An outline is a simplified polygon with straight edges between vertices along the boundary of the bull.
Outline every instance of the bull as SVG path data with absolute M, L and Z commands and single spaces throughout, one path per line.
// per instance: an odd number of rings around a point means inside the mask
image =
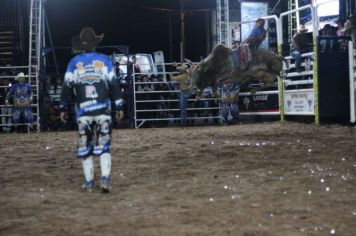
M 287 63 L 283 57 L 267 49 L 259 48 L 253 51 L 253 54 L 244 67 L 237 68 L 232 55 L 236 51 L 222 45 L 217 45 L 207 57 L 201 60 L 198 64 L 194 65 L 190 62 L 191 66 L 187 73 L 187 79 L 190 84 L 190 88 L 197 93 L 197 99 L 201 96 L 203 90 L 207 87 L 211 86 L 216 94 L 217 86 L 221 83 L 236 81 L 240 84 L 245 84 L 251 81 L 257 81 L 264 84 L 264 86 L 268 87 L 273 85 L 278 76 L 282 76 L 283 68 L 283 62 Z

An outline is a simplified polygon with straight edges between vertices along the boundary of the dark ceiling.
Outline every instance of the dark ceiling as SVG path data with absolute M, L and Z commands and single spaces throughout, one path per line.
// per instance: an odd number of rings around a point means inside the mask
M 70 46 L 70 40 L 73 35 L 78 34 L 83 27 L 90 26 L 94 28 L 97 33 L 104 33 L 105 35 L 102 45 L 128 45 L 131 52 L 152 52 L 156 50 L 163 50 L 167 59 L 179 60 L 180 31 L 180 16 L 181 0 L 52 0 L 47 3 L 47 14 L 51 32 L 55 46 Z M 205 56 L 206 52 L 206 37 L 205 24 L 207 23 L 206 16 L 210 11 L 210 9 L 215 9 L 216 0 L 184 0 L 184 8 L 186 13 L 185 22 L 185 31 L 187 56 L 193 59 L 197 59 L 201 56 Z M 170 45 L 169 41 L 169 29 L 171 29 L 172 35 L 172 41 Z

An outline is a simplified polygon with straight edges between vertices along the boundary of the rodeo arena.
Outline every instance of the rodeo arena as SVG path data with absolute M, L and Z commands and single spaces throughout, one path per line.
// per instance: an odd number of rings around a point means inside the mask
M 74 0 L 0 0 L 0 235 L 239 235 L 243 236 L 356 235 L 356 0 L 194 0 L 148 1 Z M 64 39 L 69 46 L 56 45 L 55 33 L 69 31 L 66 19 L 74 10 L 65 7 L 70 3 L 76 5 L 89 5 L 98 12 L 111 21 L 121 20 L 102 10 L 115 11 L 116 6 L 138 8 L 169 19 L 169 35 L 158 35 L 168 40 L 170 49 L 156 48 L 151 51 L 133 51 L 128 43 L 120 44 L 120 37 L 115 45 L 102 44 L 112 34 L 90 24 L 94 21 L 76 13 L 87 24 L 73 22 L 74 34 Z M 205 53 L 199 60 L 188 58 L 189 31 L 187 25 L 193 15 L 199 15 L 204 23 L 191 25 L 193 32 L 202 34 Z M 51 27 L 51 20 L 56 19 L 60 23 L 60 27 Z M 130 27 L 121 34 L 132 34 L 136 27 Z M 55 7 L 61 14 L 51 16 Z M 154 41 L 141 40 L 144 45 Z

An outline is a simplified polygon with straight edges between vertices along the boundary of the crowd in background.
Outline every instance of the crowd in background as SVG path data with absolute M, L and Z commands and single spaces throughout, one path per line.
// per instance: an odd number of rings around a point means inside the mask
M 207 118 L 203 119 L 199 119 L 199 117 L 217 117 L 219 112 L 218 108 L 219 104 L 218 99 L 204 100 L 208 98 L 212 98 L 211 88 L 206 90 L 202 99 L 198 101 L 195 101 L 195 95 L 191 93 L 187 96 L 186 107 L 185 106 L 186 115 L 184 123 L 181 122 L 181 109 L 180 105 L 181 93 L 182 92 L 178 82 L 173 81 L 171 76 L 167 76 L 167 81 L 165 81 L 162 75 L 137 75 L 135 78 L 135 92 L 136 94 L 135 99 L 136 103 L 137 119 L 142 119 L 147 120 L 143 126 L 144 127 L 162 127 L 182 124 L 187 125 L 207 124 L 212 123 L 218 123 L 218 118 L 212 119 Z M 216 108 L 210 110 L 207 108 Z

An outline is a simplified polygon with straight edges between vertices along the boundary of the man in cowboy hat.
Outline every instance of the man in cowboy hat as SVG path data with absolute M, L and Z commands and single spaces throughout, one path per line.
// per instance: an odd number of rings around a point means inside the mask
M 292 38 L 291 52 L 291 56 L 295 59 L 295 68 L 297 72 L 301 72 L 302 68 L 301 67 L 302 62 L 301 61 L 301 54 L 307 52 L 309 48 L 310 44 L 310 42 L 309 38 L 307 34 L 308 30 L 304 25 L 301 25 L 298 31 Z
M 90 192 L 94 186 L 94 172 L 93 155 L 100 156 L 101 176 L 101 180 L 100 187 L 103 192 L 109 192 L 111 188 L 110 174 L 111 170 L 111 140 L 112 122 L 111 111 L 113 106 L 116 111 L 115 117 L 118 122 L 123 119 L 123 103 L 119 81 L 116 77 L 114 65 L 109 57 L 103 54 L 94 52 L 95 48 L 103 39 L 103 35 L 97 36 L 92 28 L 87 27 L 82 29 L 79 35 L 72 38 L 72 43 L 74 50 L 83 52 L 72 59 L 69 63 L 66 71 L 62 90 L 60 107 L 61 111 L 60 117 L 63 122 L 66 122 L 66 110 L 70 102 L 71 94 L 74 94 L 75 108 L 79 134 L 77 157 L 82 159 L 83 168 L 85 180 L 83 188 Z
M 17 130 L 17 125 L 22 121 L 27 124 L 28 128 L 31 128 L 33 124 L 34 118 L 31 106 L 32 100 L 32 90 L 31 85 L 25 82 L 26 78 L 25 73 L 21 72 L 16 75 L 15 80 L 19 83 L 15 83 L 10 89 L 6 97 L 6 104 L 9 105 L 9 101 L 12 96 L 13 98 L 13 108 L 12 112 L 13 116 L 13 120 L 15 124 Z

